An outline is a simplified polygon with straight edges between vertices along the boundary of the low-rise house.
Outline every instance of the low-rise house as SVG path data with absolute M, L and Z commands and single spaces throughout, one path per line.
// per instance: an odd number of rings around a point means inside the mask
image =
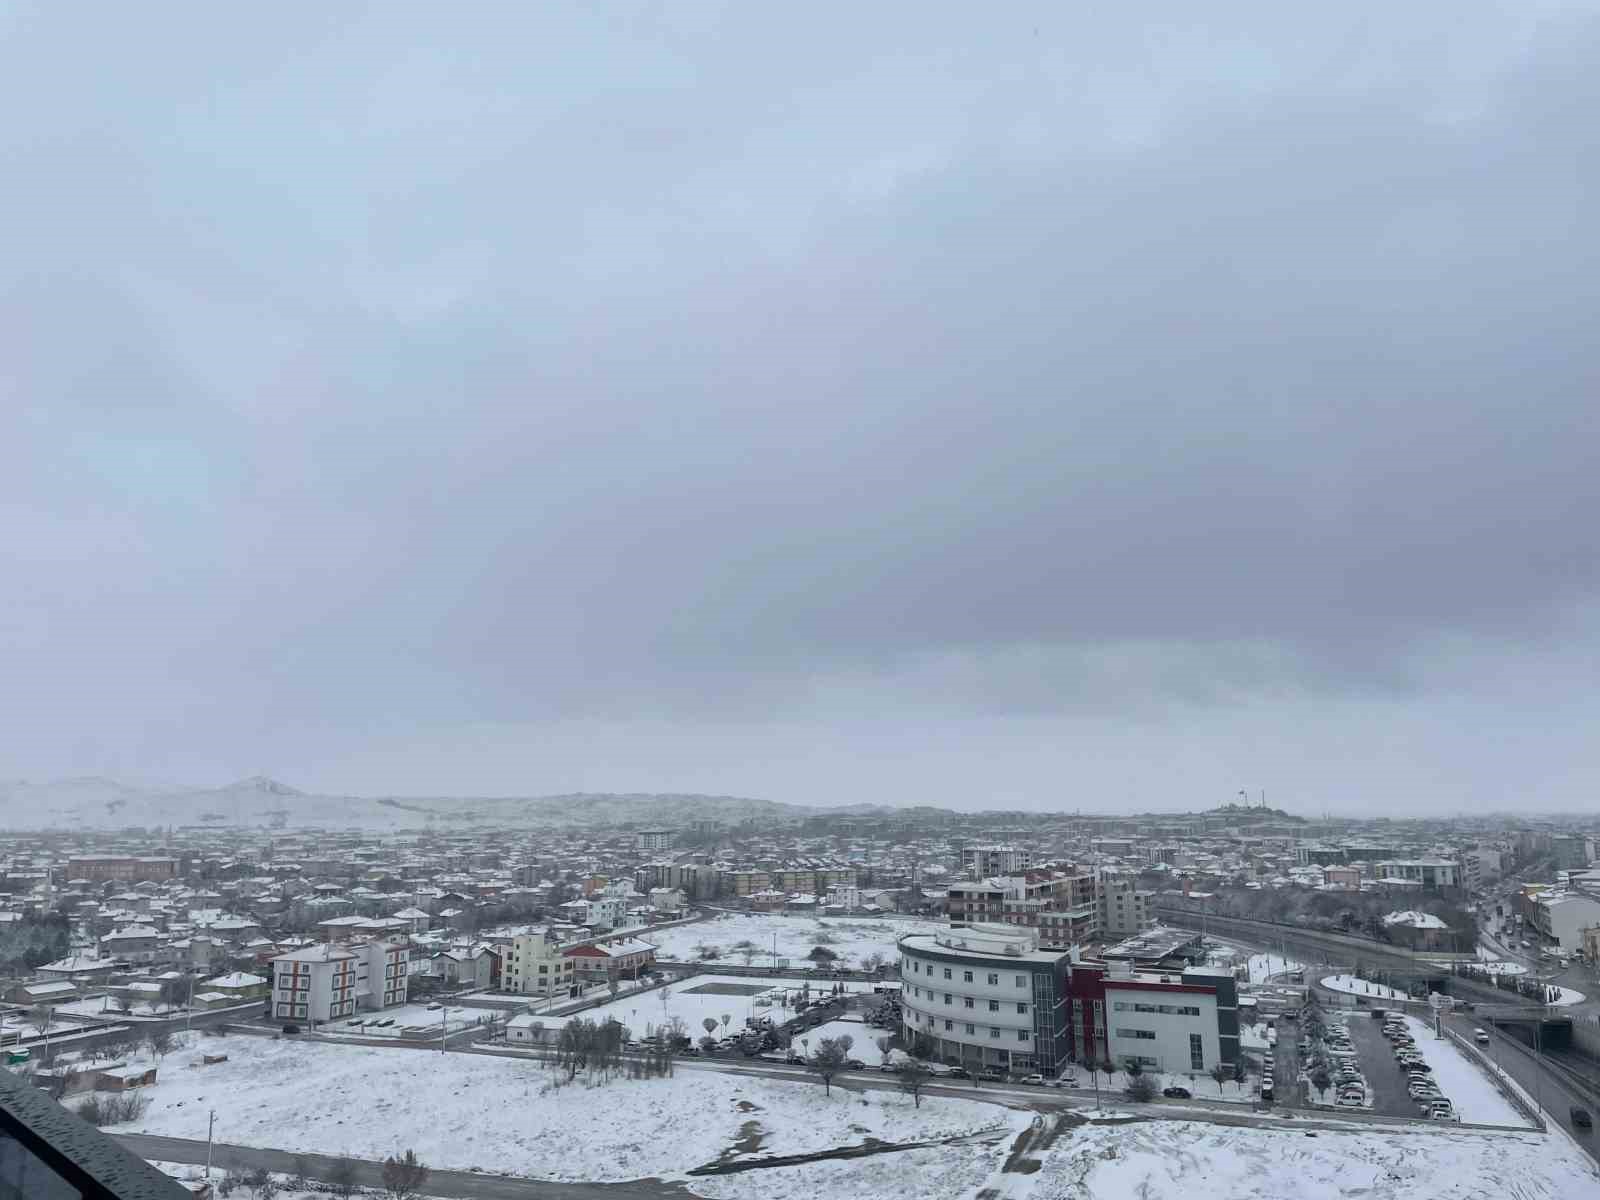
M 76 985 L 71 980 L 54 979 L 18 984 L 11 990 L 10 999 L 13 1003 L 28 1006 L 53 1006 L 78 999 L 80 994 Z
M 553 1044 L 559 1035 L 560 1025 L 549 1025 L 536 1015 L 523 1013 L 513 1017 L 505 1024 L 507 1041 L 514 1044 L 531 1045 L 540 1045 Z
M 209 991 L 223 993 L 234 997 L 236 1002 L 265 999 L 269 990 L 269 980 L 263 977 L 243 972 L 234 972 L 204 981 L 202 985 Z
M 568 947 L 563 953 L 574 962 L 578 983 L 603 981 L 609 978 L 635 979 L 655 961 L 656 946 L 638 939 L 626 937 Z

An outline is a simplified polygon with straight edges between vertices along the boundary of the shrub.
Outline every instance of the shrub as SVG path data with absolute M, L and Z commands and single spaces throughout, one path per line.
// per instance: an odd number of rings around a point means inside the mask
M 1140 1103 L 1148 1103 L 1155 1097 L 1157 1090 L 1156 1081 L 1149 1076 L 1140 1074 L 1129 1078 L 1124 1090 L 1124 1094 L 1129 1100 Z
M 93 1093 L 77 1105 L 75 1112 L 83 1120 L 100 1127 L 118 1124 L 136 1120 L 147 1111 L 150 1102 L 147 1096 L 132 1092 L 109 1094 Z

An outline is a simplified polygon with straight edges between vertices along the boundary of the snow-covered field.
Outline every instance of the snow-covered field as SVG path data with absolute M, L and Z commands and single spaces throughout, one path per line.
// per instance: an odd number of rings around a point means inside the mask
M 1242 965 L 1247 967 L 1249 983 L 1263 984 L 1271 977 L 1305 969 L 1302 963 L 1279 955 L 1257 953 L 1226 943 L 1220 943 L 1219 948 L 1208 953 L 1207 961 L 1212 965 L 1235 969 Z
M 771 1017 L 776 1024 L 795 1015 L 794 1004 L 802 998 L 816 1000 L 829 993 L 837 981 L 814 982 L 802 980 L 740 976 L 696 975 L 664 987 L 632 995 L 565 1017 L 540 1017 L 546 1025 L 557 1026 L 578 1016 L 598 1023 L 615 1017 L 637 1036 L 643 1036 L 649 1027 L 661 1027 L 674 1016 L 682 1018 L 691 1036 L 698 1038 L 704 1034 L 702 1020 L 728 1018 L 727 1030 L 733 1034 L 745 1029 L 747 1018 Z M 846 981 L 842 987 L 852 994 L 871 992 L 871 983 Z
M 1336 975 L 1323 978 L 1320 982 L 1321 986 L 1330 991 L 1390 1001 L 1401 1001 L 1409 999 L 1406 993 L 1390 987 L 1349 975 Z
M 1042 1170 L 1004 1192 L 1008 1200 L 1188 1200 L 1198 1196 L 1224 1196 L 1231 1200 L 1350 1200 L 1480 1200 L 1484 1197 L 1514 1197 L 1518 1200 L 1561 1200 L 1600 1194 L 1600 1175 L 1569 1140 L 1533 1134 L 1482 1134 L 1440 1129 L 1400 1135 L 1390 1129 L 1366 1133 L 1279 1131 L 1160 1121 L 1109 1127 L 1086 1127 L 1062 1138 L 1044 1159 Z
M 536 1062 L 491 1056 L 341 1045 L 238 1036 L 206 1039 L 163 1060 L 145 1117 L 117 1129 L 204 1140 L 209 1109 L 217 1109 L 216 1138 L 238 1144 L 377 1158 L 411 1147 L 433 1167 L 506 1172 L 550 1179 L 616 1180 L 675 1175 L 733 1153 L 736 1140 L 760 1134 L 759 1147 L 747 1140 L 745 1154 L 795 1154 L 859 1144 L 866 1138 L 895 1141 L 919 1140 L 1013 1127 L 1027 1115 L 972 1100 L 925 1096 L 920 1109 L 896 1090 L 858 1092 L 835 1087 L 829 1097 L 820 1086 L 680 1068 L 674 1078 L 586 1086 L 582 1078 L 558 1089 L 551 1084 L 559 1075 Z M 203 1053 L 227 1053 L 228 1062 L 208 1067 L 189 1067 Z
M 1525 1126 L 1527 1122 L 1477 1066 L 1466 1058 L 1449 1039 L 1436 1038 L 1430 1022 L 1407 1016 L 1406 1023 L 1419 1051 L 1427 1061 L 1435 1081 L 1445 1096 L 1449 1098 L 1461 1120 L 1468 1123 Z
M 773 964 L 775 936 L 777 958 L 787 958 L 792 966 L 809 965 L 807 957 L 819 943 L 838 956 L 840 965 L 859 967 L 864 959 L 876 952 L 892 963 L 897 958 L 896 939 L 906 934 L 935 932 L 947 928 L 942 922 L 905 918 L 874 918 L 856 917 L 822 918 L 771 914 L 729 914 L 685 926 L 640 931 L 637 935 L 657 946 L 657 958 L 668 961 L 717 961 L 762 967 Z M 755 948 L 747 960 L 746 951 L 734 948 L 746 942 Z M 701 948 L 715 952 L 704 957 Z

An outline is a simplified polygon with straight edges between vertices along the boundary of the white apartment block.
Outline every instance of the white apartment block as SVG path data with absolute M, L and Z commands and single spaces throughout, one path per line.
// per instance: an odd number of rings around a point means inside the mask
M 635 836 L 636 847 L 639 851 L 647 853 L 663 851 L 670 849 L 674 839 L 674 830 L 639 830 Z
M 1010 845 L 967 846 L 962 852 L 962 869 L 969 879 L 983 879 L 993 876 L 1020 875 L 1033 865 L 1033 854 L 1028 848 Z
M 279 955 L 271 960 L 273 975 L 272 999 L 274 1016 L 280 1020 L 322 1022 L 353 1016 L 358 1011 L 370 1011 L 406 1003 L 410 947 L 403 941 L 374 940 L 343 945 L 322 944 Z
M 564 955 L 559 941 L 547 932 L 519 935 L 512 940 L 509 952 L 503 959 L 502 982 L 504 990 L 518 994 L 547 997 L 566 997 L 572 994 L 576 977 L 574 960 Z

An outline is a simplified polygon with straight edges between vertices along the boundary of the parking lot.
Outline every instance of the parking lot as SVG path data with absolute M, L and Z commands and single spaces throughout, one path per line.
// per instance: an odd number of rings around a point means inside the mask
M 1362 1073 L 1366 1076 L 1374 1113 L 1386 1116 L 1416 1118 L 1421 1115 L 1417 1104 L 1408 1093 L 1406 1076 L 1395 1060 L 1393 1046 L 1383 1034 L 1383 1022 L 1363 1014 L 1350 1017 L 1347 1026 L 1360 1059 Z

